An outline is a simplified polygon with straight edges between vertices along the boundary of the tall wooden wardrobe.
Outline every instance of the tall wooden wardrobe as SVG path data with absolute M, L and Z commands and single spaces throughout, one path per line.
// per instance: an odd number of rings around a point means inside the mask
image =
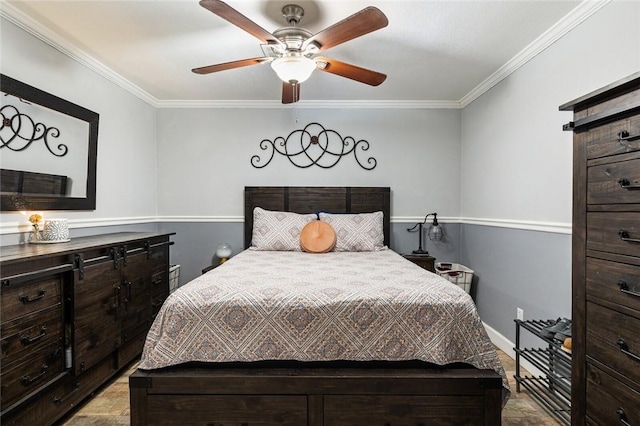
M 573 347 L 572 362 L 572 425 L 640 425 L 640 72 L 560 106 L 561 110 L 573 111 L 574 118 L 564 129 L 573 131 L 574 174 L 573 193 L 572 284 Z

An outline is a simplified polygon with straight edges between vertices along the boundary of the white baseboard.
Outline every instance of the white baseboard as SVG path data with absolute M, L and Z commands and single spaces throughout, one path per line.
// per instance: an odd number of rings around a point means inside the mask
M 506 354 L 513 359 L 515 359 L 515 349 L 514 351 L 515 344 L 507 339 L 507 338 L 485 323 L 483 321 L 483 325 L 489 337 L 493 344 Z M 531 375 L 536 376 L 544 376 L 544 374 L 536 367 L 521 357 L 520 359 L 521 367 L 527 370 Z

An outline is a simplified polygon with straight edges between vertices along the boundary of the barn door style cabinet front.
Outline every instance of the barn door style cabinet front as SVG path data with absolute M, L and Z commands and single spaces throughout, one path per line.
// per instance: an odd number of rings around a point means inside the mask
M 45 245 L 28 245 L 3 247 L 0 259 L 1 287 L 1 422 L 7 424 L 50 425 L 61 417 L 141 353 L 145 337 L 153 319 L 169 292 L 168 282 L 170 234 L 144 233 L 120 233 L 92 237 L 78 238 L 68 243 Z

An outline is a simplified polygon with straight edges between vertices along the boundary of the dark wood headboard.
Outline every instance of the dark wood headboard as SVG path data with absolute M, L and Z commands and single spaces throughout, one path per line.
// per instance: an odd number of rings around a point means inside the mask
M 256 206 L 268 210 L 293 212 L 303 214 L 318 212 L 345 213 L 367 213 L 379 211 L 383 211 L 384 244 L 390 248 L 390 187 L 245 187 L 244 194 L 244 247 L 248 248 L 251 244 L 253 224 L 253 211 Z

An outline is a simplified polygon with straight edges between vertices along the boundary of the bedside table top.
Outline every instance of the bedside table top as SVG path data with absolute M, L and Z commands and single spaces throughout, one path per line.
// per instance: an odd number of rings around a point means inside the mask
M 435 258 L 429 254 L 428 253 L 424 254 L 406 253 L 408 254 L 402 254 L 403 257 L 408 258 L 415 258 L 419 259 L 424 258 Z
M 212 264 L 202 269 L 202 274 L 204 274 L 219 266 L 221 264 Z
M 421 267 L 432 272 L 435 272 L 435 257 L 427 254 L 416 254 L 410 253 L 412 254 L 404 254 L 402 255 L 404 258 Z

